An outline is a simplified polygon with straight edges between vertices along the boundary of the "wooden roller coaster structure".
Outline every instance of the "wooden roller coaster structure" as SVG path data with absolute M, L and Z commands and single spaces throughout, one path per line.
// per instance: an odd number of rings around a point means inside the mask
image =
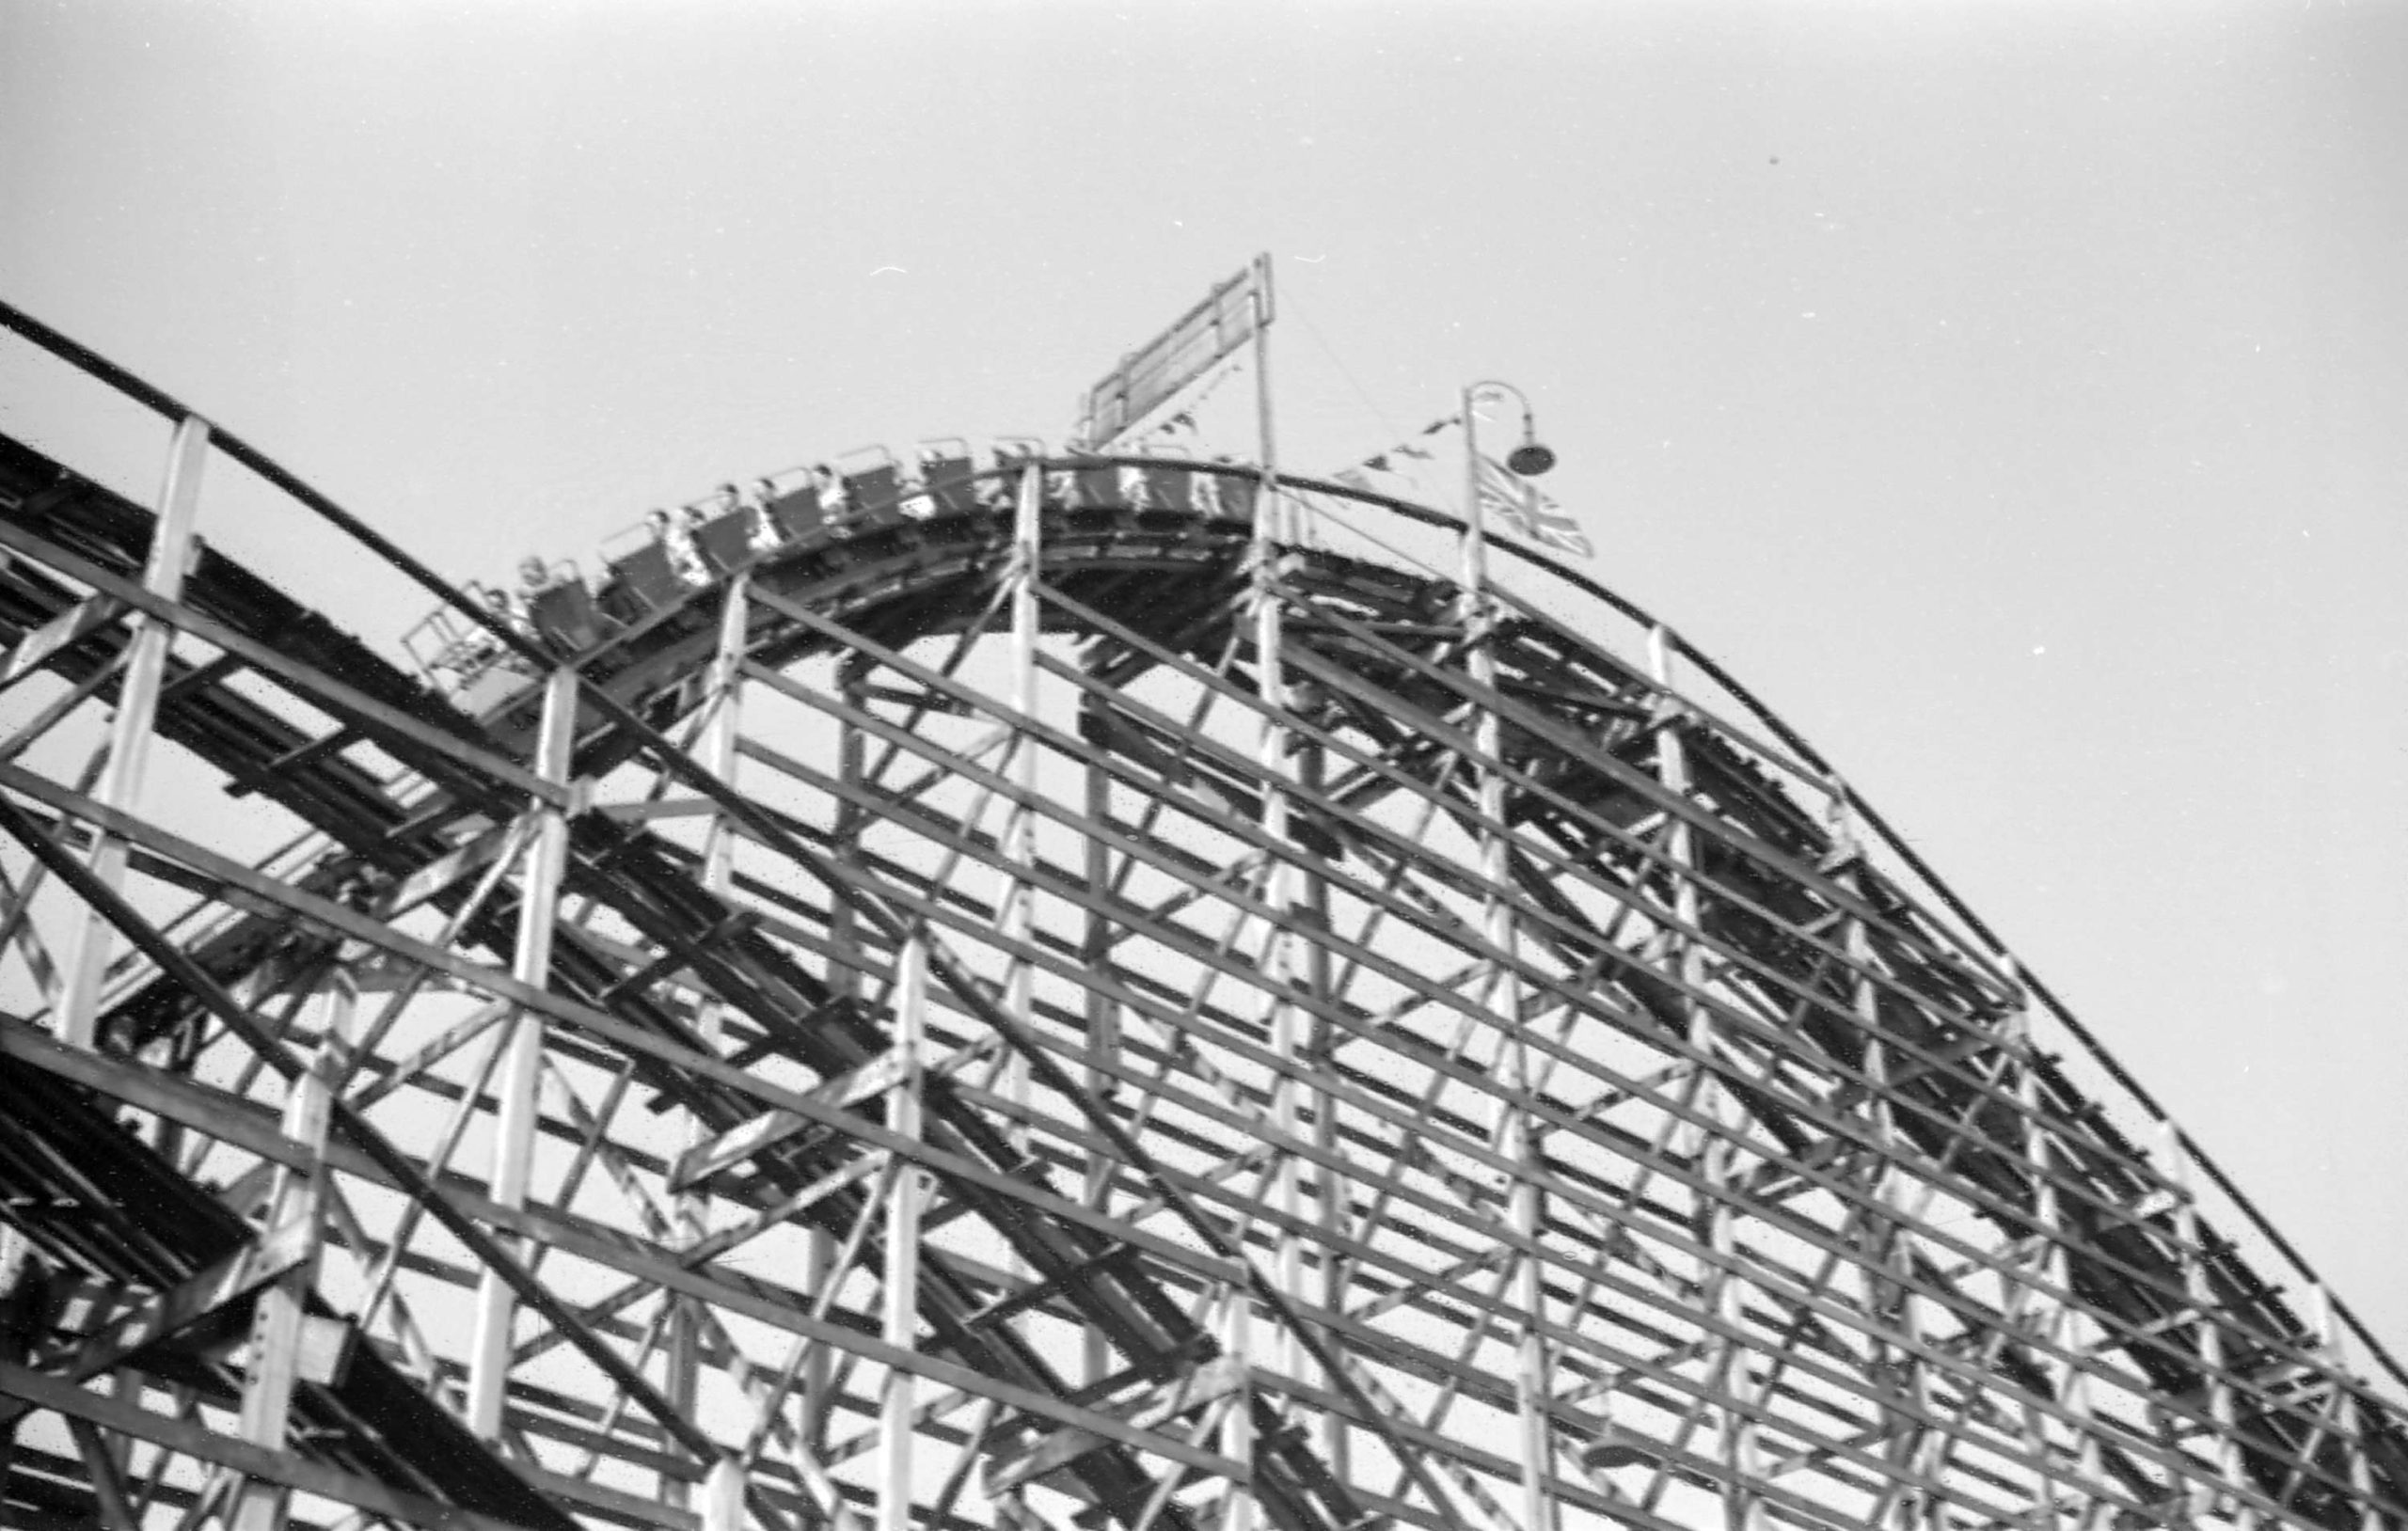
M 1624 600 L 1532 555 L 1481 590 L 1382 552 L 1380 538 L 1452 535 L 1450 514 L 1230 462 L 961 450 L 921 480 L 773 505 L 696 580 L 577 592 L 508 623 L 246 445 L 15 310 L 6 327 L 173 425 L 166 487 L 146 509 L 13 438 L 0 449 L 0 1396 L 7 1520 L 24 1527 L 678 1527 L 1570 1528 L 2408 1526 L 2408 1383 L 2267 1222 L 1817 754 L 1706 657 Z M 435 684 L 195 538 L 204 463 L 236 461 L 442 601 L 491 653 L 477 685 Z

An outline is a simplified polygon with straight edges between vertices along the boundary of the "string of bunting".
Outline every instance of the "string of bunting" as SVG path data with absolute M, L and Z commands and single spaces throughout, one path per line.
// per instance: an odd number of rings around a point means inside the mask
M 1180 410 L 1139 434 L 1136 439 L 1140 442 L 1151 441 L 1183 431 L 1191 434 L 1197 434 L 1196 412 L 1220 387 L 1240 371 L 1242 362 L 1232 360 L 1202 385 Z
M 1580 558 L 1593 558 L 1594 548 L 1574 519 L 1538 487 L 1482 452 L 1479 471 L 1479 514 L 1494 514 L 1504 527 L 1531 541 Z M 1396 497 L 1427 498 L 1427 492 L 1413 463 L 1436 461 L 1436 453 L 1421 442 L 1465 422 L 1459 413 L 1434 421 L 1410 437 L 1332 474 L 1335 481 L 1370 493 L 1392 493 L 1374 482 L 1374 475 L 1402 481 L 1408 491 Z

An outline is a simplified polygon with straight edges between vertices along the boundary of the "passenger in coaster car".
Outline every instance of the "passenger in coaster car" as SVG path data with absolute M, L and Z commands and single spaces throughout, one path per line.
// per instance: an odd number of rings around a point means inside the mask
M 1032 438 L 1009 438 L 993 443 L 990 449 L 994 472 L 975 479 L 975 499 L 979 507 L 990 511 L 1008 513 L 1016 509 L 1021 486 L 1022 470 L 1042 456 L 1042 445 Z
M 565 576 L 559 574 L 538 555 L 530 555 L 522 559 L 519 568 L 520 586 L 516 599 L 522 609 L 531 609 L 534 600 L 547 592 L 565 582 Z
M 832 536 L 839 541 L 845 539 L 848 533 L 844 522 L 848 509 L 844 482 L 828 463 L 814 465 L 811 470 L 811 481 L 818 498 L 823 516 Z
M 754 547 L 765 552 L 783 544 L 783 537 L 768 510 L 777 497 L 771 478 L 763 477 L 755 480 L 749 494 L 749 504 L 753 515 Z
M 532 630 L 523 603 L 510 592 L 498 589 L 487 589 L 483 592 L 489 610 L 521 636 L 531 636 Z
M 731 481 L 718 486 L 708 511 L 695 513 L 688 536 L 697 560 L 710 576 L 729 574 L 745 563 L 759 545 L 759 517 L 737 485 Z
M 487 589 L 482 592 L 489 611 L 523 639 L 536 641 L 536 633 L 526 604 L 512 593 L 497 589 Z M 487 668 L 494 664 L 525 673 L 534 673 L 534 665 L 515 651 L 508 651 L 488 632 L 475 635 L 490 645 L 490 657 L 486 662 Z
M 677 577 L 688 585 L 701 585 L 707 581 L 706 574 L 693 549 L 691 538 L 691 516 L 689 512 L 656 508 L 646 513 L 645 524 L 653 541 L 663 548 Z
M 541 557 L 530 555 L 519 565 L 520 586 L 515 602 L 538 640 L 578 653 L 599 640 L 603 631 L 595 600 L 573 563 L 547 564 Z

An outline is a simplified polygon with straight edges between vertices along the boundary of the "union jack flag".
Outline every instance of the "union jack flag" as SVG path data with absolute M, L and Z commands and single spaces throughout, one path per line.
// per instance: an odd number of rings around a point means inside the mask
M 1575 521 L 1532 483 L 1482 453 L 1478 464 L 1479 514 L 1485 515 L 1493 511 L 1503 526 L 1529 540 L 1582 558 L 1592 558 L 1595 550 Z

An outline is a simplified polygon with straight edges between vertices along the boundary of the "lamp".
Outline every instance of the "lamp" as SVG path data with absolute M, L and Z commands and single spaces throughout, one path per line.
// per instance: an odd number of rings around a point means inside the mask
M 1520 477 L 1534 477 L 1545 473 L 1555 466 L 1557 458 L 1552 450 L 1535 440 L 1534 428 L 1526 407 L 1523 442 L 1507 456 L 1506 466 Z
M 1509 397 L 1519 405 L 1522 418 L 1522 442 L 1508 454 L 1504 466 L 1518 478 L 1530 478 L 1550 470 L 1558 461 L 1554 452 L 1536 439 L 1533 413 L 1527 396 L 1512 385 L 1497 380 L 1484 380 L 1468 385 L 1463 391 L 1462 418 L 1465 440 L 1465 535 L 1464 539 L 1465 585 L 1483 602 L 1486 598 L 1486 550 L 1482 511 L 1481 459 L 1477 435 L 1477 405 L 1483 397 Z

